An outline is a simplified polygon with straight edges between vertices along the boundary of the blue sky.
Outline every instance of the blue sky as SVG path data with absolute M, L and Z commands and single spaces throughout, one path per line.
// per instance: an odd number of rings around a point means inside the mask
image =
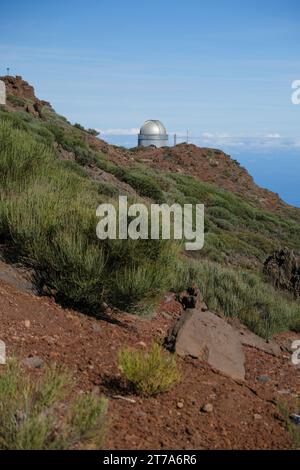
M 297 157 L 289 157 L 300 152 L 300 107 L 291 103 L 291 83 L 300 78 L 300 2 L 295 0 L 272 0 L 257 1 L 213 0 L 207 2 L 196 0 L 144 0 L 56 1 L 14 1 L 1 4 L 0 27 L 0 73 L 4 74 L 7 66 L 13 74 L 20 74 L 35 86 L 38 96 L 49 100 L 58 112 L 65 115 L 72 121 L 102 130 L 106 139 L 118 142 L 131 142 L 135 133 L 145 119 L 161 119 L 171 133 L 176 132 L 181 138 L 189 128 L 192 141 L 200 145 L 217 146 L 242 159 L 250 154 L 257 160 L 258 178 L 263 172 L 260 158 L 267 162 L 263 168 L 269 168 L 272 151 L 274 156 L 272 164 L 282 169 L 286 162 L 292 162 L 291 181 L 283 170 L 285 188 L 293 183 L 294 192 L 289 200 L 300 206 L 300 184 L 295 183 L 295 171 L 300 168 Z M 276 182 L 275 188 L 285 195 Z

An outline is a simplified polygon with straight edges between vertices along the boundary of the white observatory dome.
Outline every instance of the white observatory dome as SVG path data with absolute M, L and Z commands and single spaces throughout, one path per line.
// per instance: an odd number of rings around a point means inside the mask
M 159 134 L 165 135 L 167 134 L 165 126 L 158 120 L 147 120 L 143 125 L 140 130 L 140 134 L 149 135 L 161 135 Z
M 148 120 L 141 126 L 140 133 L 138 137 L 138 145 L 142 147 L 152 146 L 161 147 L 166 146 L 168 142 L 168 137 L 166 129 L 164 125 L 158 120 Z

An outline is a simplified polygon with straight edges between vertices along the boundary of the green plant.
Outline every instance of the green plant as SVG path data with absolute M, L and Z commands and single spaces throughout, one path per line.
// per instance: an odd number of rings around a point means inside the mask
M 149 305 L 149 298 L 162 292 L 173 275 L 178 251 L 175 244 L 158 240 L 110 240 L 100 241 L 96 236 L 96 209 L 99 203 L 106 202 L 105 194 L 111 189 L 89 179 L 81 166 L 74 162 L 60 161 L 51 145 L 37 140 L 30 130 L 23 131 L 16 128 L 12 122 L 4 119 L 0 125 L 0 238 L 13 247 L 15 257 L 34 270 L 36 283 L 39 289 L 53 293 L 58 301 L 91 311 L 99 310 L 102 300 L 107 299 L 111 305 L 132 311 L 144 301 Z M 59 131 L 60 127 L 56 124 L 49 127 L 57 138 L 63 138 L 64 134 Z M 117 206 L 118 191 L 111 191 L 112 201 Z
M 95 136 L 95 137 L 99 135 L 100 133 L 99 131 L 95 129 L 89 128 L 88 130 L 87 128 L 87 132 L 92 135 Z
M 285 422 L 286 429 L 290 436 L 292 444 L 294 450 L 300 450 L 300 430 L 299 426 L 292 422 L 290 418 L 291 414 L 290 410 L 290 406 L 285 402 L 282 402 L 282 401 L 277 403 L 277 408 L 278 406 L 279 411 L 283 417 Z M 300 403 L 297 403 L 294 409 L 299 416 L 300 410 Z
M 15 95 L 9 94 L 7 96 L 7 100 L 12 104 L 15 106 L 18 106 L 23 107 L 25 104 L 25 100 Z
M 45 450 L 77 448 L 99 448 L 103 443 L 107 422 L 107 402 L 104 398 L 100 398 L 90 395 L 82 395 L 70 401 L 70 393 L 74 387 L 73 379 L 69 373 L 55 366 L 47 367 L 42 376 L 38 379 L 31 378 L 20 366 L 16 359 L 9 359 L 5 367 L 0 374 L 0 450 Z
M 167 352 L 158 344 L 154 343 L 149 351 L 134 350 L 127 348 L 122 349 L 119 353 L 119 366 L 129 383 L 133 386 L 135 391 L 141 395 L 148 396 L 168 391 L 171 388 L 180 381 L 180 373 L 178 369 L 175 356 Z

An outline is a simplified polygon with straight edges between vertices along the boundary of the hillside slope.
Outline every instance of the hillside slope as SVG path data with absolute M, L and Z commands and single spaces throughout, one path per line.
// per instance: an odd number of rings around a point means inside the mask
M 174 173 L 182 173 L 189 174 L 205 182 L 213 183 L 240 196 L 258 206 L 271 211 L 289 210 L 300 221 L 300 209 L 296 209 L 283 202 L 278 195 L 255 184 L 250 174 L 235 160 L 220 150 L 209 148 L 200 148 L 194 145 L 180 144 L 175 147 L 170 147 L 161 149 L 149 148 L 142 148 L 129 150 L 111 145 L 92 135 L 85 135 L 87 143 L 93 149 L 101 151 L 109 155 L 111 160 L 122 165 L 132 166 L 136 163 L 142 163 L 152 168 Z M 19 77 L 6 76 L 1 78 L 6 84 L 8 96 L 7 108 L 11 111 L 15 111 L 19 109 L 24 109 L 33 116 L 42 118 L 42 110 L 43 106 L 51 108 L 51 104 L 36 97 L 33 87 Z M 68 157 L 75 159 L 75 154 Z
M 179 364 L 183 375 L 181 382 L 176 388 L 164 394 L 148 398 L 130 394 L 120 388 L 120 372 L 117 360 L 119 349 L 125 345 L 142 350 L 148 348 L 153 340 L 162 341 L 172 323 L 172 315 L 180 313 L 180 305 L 168 302 L 162 304 L 156 316 L 150 321 L 123 314 L 119 323 L 101 322 L 69 309 L 62 309 L 50 299 L 36 297 L 31 294 L 18 291 L 12 286 L 0 280 L 0 306 L 1 338 L 6 342 L 8 353 L 13 354 L 23 360 L 29 357 L 37 357 L 45 363 L 55 362 L 65 366 L 74 373 L 78 382 L 77 393 L 90 391 L 97 395 L 103 394 L 109 398 L 110 427 L 105 448 L 114 450 L 135 449 L 203 449 L 262 449 L 285 450 L 293 448 L 293 441 L 286 429 L 286 422 L 277 403 L 295 412 L 299 391 L 299 371 L 288 360 L 288 354 L 282 352 L 281 357 L 274 357 L 250 347 L 246 348 L 246 382 L 239 383 L 212 369 L 204 362 L 191 359 L 180 360 Z M 285 347 L 297 335 L 283 336 L 276 340 Z M 201 408 L 207 403 L 213 404 L 213 413 L 200 413 Z M 27 370 L 35 379 L 40 376 L 40 369 Z M 269 380 L 265 383 L 258 377 L 265 377 Z
M 93 129 L 86 130 L 78 124 L 72 125 L 63 117 L 56 114 L 50 104 L 37 98 L 32 87 L 20 77 L 2 77 L 7 86 L 7 106 L 0 109 L 1 194 L 0 201 L 0 238 L 5 256 L 20 261 L 32 270 L 39 290 L 55 297 L 59 302 L 96 312 L 105 304 L 139 313 L 152 310 L 163 292 L 172 289 L 176 292 L 194 281 L 199 283 L 206 299 L 212 307 L 232 316 L 238 316 L 255 331 L 266 337 L 287 328 L 298 328 L 300 315 L 299 306 L 290 296 L 275 292 L 262 275 L 262 263 L 275 250 L 285 245 L 300 254 L 300 210 L 288 206 L 276 195 L 255 185 L 249 174 L 227 155 L 218 150 L 197 148 L 191 145 L 179 145 L 174 148 L 128 150 L 112 146 L 97 138 Z M 171 241 L 108 241 L 102 244 L 95 237 L 96 218 L 95 209 L 99 203 L 110 201 L 117 204 L 118 194 L 127 194 L 130 200 L 137 200 L 173 203 L 205 203 L 205 248 L 197 254 L 184 253 L 179 245 Z
M 263 273 L 263 262 L 277 247 L 286 246 L 300 254 L 300 211 L 287 205 L 276 195 L 257 186 L 247 172 L 221 151 L 184 145 L 162 149 L 125 149 L 112 146 L 97 138 L 96 131 L 83 129 L 79 124 L 73 125 L 54 111 L 50 104 L 37 98 L 32 87 L 19 77 L 4 77 L 8 91 L 8 105 L 0 108 L 0 305 L 1 339 L 6 344 L 8 356 L 16 356 L 26 370 L 26 375 L 36 381 L 42 376 L 44 365 L 55 363 L 70 370 L 78 380 L 74 396 L 90 392 L 97 397 L 104 396 L 109 399 L 109 430 L 104 447 L 112 449 L 288 449 L 299 446 L 299 433 L 289 420 L 289 413 L 299 413 L 299 368 L 291 363 L 291 342 L 300 338 L 300 302 L 289 293 L 275 289 Z M 242 343 L 246 375 L 244 381 L 236 380 L 211 367 L 205 359 L 180 358 L 163 351 L 176 362 L 181 374 L 181 381 L 168 391 L 148 397 L 134 392 L 124 377 L 119 361 L 119 352 L 124 346 L 148 353 L 154 341 L 162 344 L 178 318 L 182 318 L 183 308 L 176 295 L 193 284 L 197 284 L 209 309 L 238 332 L 242 323 L 269 342 Z M 130 201 L 205 204 L 205 248 L 192 256 L 174 241 L 99 241 L 96 236 L 96 207 L 103 201 L 117 205 L 119 194 L 128 196 Z M 276 345 L 277 354 L 270 352 L 270 344 Z

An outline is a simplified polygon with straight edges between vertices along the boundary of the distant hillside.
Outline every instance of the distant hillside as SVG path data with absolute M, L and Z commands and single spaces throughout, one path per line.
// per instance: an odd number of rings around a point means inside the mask
M 300 317 L 299 304 L 277 293 L 266 283 L 262 273 L 262 263 L 276 249 L 286 246 L 300 254 L 300 211 L 284 203 L 276 194 L 258 187 L 246 170 L 222 151 L 182 144 L 172 148 L 125 149 L 110 145 L 96 137 L 94 129 L 86 130 L 78 124 L 71 125 L 66 118 L 58 115 L 50 104 L 37 98 L 32 87 L 20 77 L 2 77 L 7 87 L 7 106 L 0 109 L 0 181 L 0 237 L 5 251 L 34 270 L 37 286 L 61 302 L 74 304 L 82 309 L 98 309 L 105 301 L 110 305 L 137 313 L 152 308 L 162 292 L 172 289 L 177 290 L 196 279 L 215 307 L 230 315 L 243 316 L 243 320 L 255 330 L 264 335 L 289 327 Z M 115 201 L 119 194 L 126 194 L 134 200 L 174 203 L 204 203 L 206 210 L 206 236 L 204 249 L 197 254 L 197 259 L 191 260 L 178 244 L 171 242 L 120 241 L 101 243 L 95 237 L 96 218 L 95 209 L 99 203 L 108 200 Z

